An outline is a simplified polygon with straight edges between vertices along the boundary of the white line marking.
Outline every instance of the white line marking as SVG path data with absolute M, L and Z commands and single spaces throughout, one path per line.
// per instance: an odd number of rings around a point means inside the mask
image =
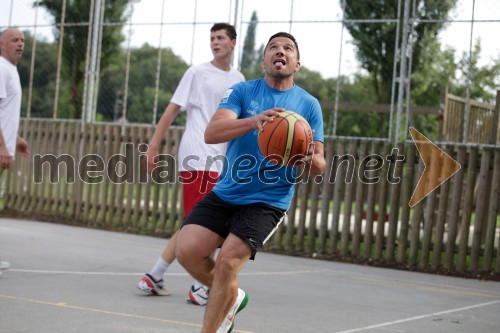
M 360 328 L 342 331 L 334 332 L 337 333 L 348 333 L 359 332 L 376 328 L 393 325 L 395 324 L 422 319 L 430 317 L 462 311 L 471 309 L 490 305 L 500 303 L 500 301 L 495 301 L 491 302 L 488 302 L 460 308 L 439 312 L 434 313 L 425 315 L 417 316 L 399 320 L 378 324 L 364 327 Z
M 10 269 L 7 271 L 13 272 L 28 273 L 51 274 L 59 274 L 82 275 L 101 275 L 124 276 L 141 276 L 145 273 L 138 273 L 104 272 L 95 272 L 73 271 L 46 270 L 40 270 L 18 269 Z M 326 270 L 297 270 L 299 271 L 277 272 L 240 272 L 239 275 L 249 276 L 270 275 L 294 275 L 301 274 L 320 273 L 328 271 Z M 171 276 L 188 276 L 190 275 L 184 272 L 182 273 L 167 273 L 164 275 Z

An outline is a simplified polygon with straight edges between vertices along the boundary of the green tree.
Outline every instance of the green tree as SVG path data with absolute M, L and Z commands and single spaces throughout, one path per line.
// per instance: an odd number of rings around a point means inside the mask
M 471 54 L 464 52 L 458 64 L 458 72 L 453 84 L 450 88 L 451 92 L 456 95 L 465 97 L 467 88 L 466 79 L 469 75 L 469 94 L 470 98 L 481 101 L 486 103 L 495 104 L 496 91 L 500 85 L 500 57 L 498 54 L 495 59 L 491 59 L 490 63 L 482 66 L 479 65 L 479 63 L 481 52 L 481 41 L 479 38 L 475 43 Z
M 52 117 L 54 101 L 54 91 L 56 78 L 57 58 L 57 45 L 41 40 L 36 40 L 36 53 L 34 57 L 33 76 L 31 102 L 31 117 Z M 23 56 L 17 65 L 22 85 L 23 93 L 22 106 L 21 108 L 23 117 L 27 115 L 29 92 L 32 57 L 33 43 L 33 37 L 29 31 L 24 31 L 25 39 L 25 47 Z
M 153 113 L 156 88 L 156 76 L 158 56 L 158 48 L 145 44 L 142 47 L 131 49 L 127 103 L 127 121 L 134 122 L 152 123 Z M 115 110 L 120 117 L 124 90 L 126 56 L 123 51 L 120 60 L 111 66 L 102 74 L 97 112 L 106 120 L 114 120 L 118 117 L 114 114 Z M 161 49 L 161 61 L 158 102 L 156 111 L 158 120 L 169 102 L 188 65 L 182 58 L 173 53 L 170 48 Z M 174 121 L 174 125 L 184 125 L 184 113 L 181 113 Z
M 397 19 L 398 7 L 398 1 L 375 0 L 377 1 L 346 1 L 344 15 L 346 20 L 345 25 L 353 38 L 353 42 L 357 49 L 356 54 L 363 68 L 369 72 L 377 99 L 378 103 L 390 103 L 391 90 L 393 75 L 393 65 L 396 60 L 395 55 L 397 27 L 396 23 L 386 23 L 360 22 L 355 20 L 378 19 Z M 414 32 L 412 36 L 413 51 L 412 55 L 413 61 L 412 71 L 417 72 L 421 63 L 419 59 L 421 54 L 436 37 L 438 33 L 445 25 L 444 21 L 451 9 L 455 7 L 457 0 L 422 0 L 417 3 L 416 12 L 419 20 L 433 20 L 429 22 L 413 21 Z M 411 14 L 414 8 L 409 8 Z M 416 2 L 410 1 L 411 6 Z
M 63 41 L 63 63 L 64 75 L 69 76 L 69 95 L 68 106 L 70 118 L 81 118 L 83 86 L 85 75 L 85 63 L 87 55 L 87 48 L 89 36 L 89 29 L 91 0 L 66 1 L 65 22 Z M 129 0 L 108 0 L 104 2 L 105 6 L 104 11 L 104 24 L 110 23 L 102 28 L 102 37 L 100 65 L 101 70 L 105 70 L 112 62 L 117 60 L 117 55 L 124 38 L 121 32 L 123 25 L 126 21 L 125 10 Z M 53 17 L 55 22 L 60 23 L 62 19 L 63 2 L 59 0 L 42 0 L 38 3 L 47 10 Z M 61 33 L 60 26 L 56 25 L 55 37 L 57 41 Z
M 247 32 L 245 38 L 241 60 L 241 64 L 240 65 L 242 73 L 246 76 L 251 74 L 255 70 L 255 66 L 259 63 L 259 54 L 255 50 L 255 38 L 258 21 L 257 14 L 255 11 L 252 14 L 249 26 L 248 25 Z

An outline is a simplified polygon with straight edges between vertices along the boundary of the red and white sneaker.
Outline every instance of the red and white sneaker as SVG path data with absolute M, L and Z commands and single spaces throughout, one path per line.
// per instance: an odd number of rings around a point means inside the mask
M 146 293 L 159 296 L 167 296 L 171 294 L 170 290 L 164 287 L 164 283 L 163 279 L 157 281 L 149 274 L 145 274 L 145 275 L 139 282 L 137 286 L 137 288 Z
M 217 333 L 228 333 L 232 332 L 234 325 L 234 319 L 235 315 L 241 311 L 247 305 L 248 301 L 248 294 L 244 291 L 238 287 L 238 294 L 235 302 L 226 316 L 224 320 L 221 325 L 217 331 Z
M 188 298 L 187 302 L 195 305 L 204 306 L 207 304 L 209 294 L 209 290 L 207 287 L 203 286 L 200 287 L 195 289 L 194 285 L 192 285 L 190 290 L 188 294 Z

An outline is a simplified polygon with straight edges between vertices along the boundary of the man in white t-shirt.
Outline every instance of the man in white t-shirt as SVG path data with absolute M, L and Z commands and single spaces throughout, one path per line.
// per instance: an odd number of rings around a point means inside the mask
M 184 216 L 188 215 L 194 205 L 212 189 L 222 169 L 222 158 L 226 152 L 227 143 L 210 145 L 205 144 L 204 137 L 205 129 L 227 89 L 237 83 L 244 81 L 244 76 L 238 71 L 231 67 L 231 57 L 236 44 L 236 32 L 234 26 L 224 23 L 216 23 L 210 30 L 210 45 L 214 57 L 212 61 L 193 66 L 188 69 L 181 80 L 169 104 L 165 110 L 149 143 L 149 149 L 147 155 L 148 167 L 150 171 L 155 165 L 155 159 L 159 154 L 159 147 L 161 142 L 174 119 L 181 110 L 186 110 L 187 114 L 186 126 L 180 145 L 178 155 L 178 165 L 183 183 L 183 194 Z M 137 287 L 144 292 L 156 295 L 169 295 L 170 291 L 164 287 L 163 276 L 169 266 L 175 259 L 175 247 L 177 236 L 177 231 L 171 238 L 166 247 L 149 273 L 144 275 Z M 196 280 L 188 293 L 188 302 L 198 305 L 205 305 L 208 298 L 208 289 Z
M 18 130 L 20 119 L 20 112 L 22 91 L 20 82 L 20 78 L 16 66 L 23 53 L 24 47 L 24 36 L 23 32 L 16 28 L 6 28 L 0 35 L 0 138 L 0 184 L 3 171 L 11 167 L 12 160 L 15 155 L 16 151 L 23 156 L 29 156 L 28 144 L 18 134 Z M 0 261 L 0 274 L 2 269 L 7 269 L 10 265 L 8 262 Z

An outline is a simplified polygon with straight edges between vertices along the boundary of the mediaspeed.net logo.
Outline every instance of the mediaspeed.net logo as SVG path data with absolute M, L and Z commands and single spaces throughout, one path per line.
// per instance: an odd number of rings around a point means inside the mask
M 418 150 L 424 165 L 424 170 L 420 178 L 409 202 L 409 206 L 413 207 L 427 196 L 461 169 L 461 165 L 440 148 L 434 144 L 425 136 L 413 127 L 410 127 L 409 130 L 413 140 Z
M 33 155 L 33 182 L 38 184 L 47 181 L 47 173 L 50 183 L 74 183 L 77 177 L 84 183 L 93 184 L 101 183 L 106 179 L 114 184 L 133 183 L 138 182 L 143 184 L 152 181 L 157 184 L 196 181 L 195 177 L 187 179 L 177 174 L 179 163 L 174 155 L 160 153 L 152 169 L 148 170 L 146 161 L 149 148 L 147 144 L 141 144 L 136 147 L 131 143 L 125 143 L 123 154 L 114 154 L 106 160 L 98 154 L 88 154 L 77 160 L 70 154 L 53 155 L 49 154 L 43 155 L 37 154 Z M 326 182 L 334 184 L 340 179 L 349 185 L 356 176 L 363 184 L 375 184 L 385 180 L 391 184 L 398 184 L 401 180 L 401 175 L 397 174 L 398 164 L 403 162 L 406 158 L 394 147 L 389 155 L 369 154 L 357 162 L 356 157 L 349 154 L 334 155 L 330 167 L 328 179 L 318 175 L 311 180 L 317 183 Z M 414 206 L 462 168 L 458 163 L 414 128 L 409 128 L 410 133 L 425 167 L 409 202 L 410 207 Z M 290 168 L 280 165 L 274 165 L 267 160 L 258 161 L 252 154 L 239 157 L 221 177 L 231 177 L 233 181 L 242 184 L 256 181 L 251 177 L 258 177 L 257 181 L 268 184 L 286 181 L 292 184 L 311 181 L 310 175 L 291 172 Z M 204 169 L 209 170 L 216 165 L 219 171 L 227 161 L 224 155 L 209 156 L 202 161 L 205 165 Z M 181 163 L 183 170 L 193 170 L 192 163 L 200 163 L 200 156 L 189 155 Z M 209 183 L 215 183 L 217 179 L 207 178 L 201 185 L 205 190 Z M 381 170 L 386 162 L 388 163 L 386 175 L 381 175 Z M 249 177 L 247 172 L 253 169 L 263 169 Z

